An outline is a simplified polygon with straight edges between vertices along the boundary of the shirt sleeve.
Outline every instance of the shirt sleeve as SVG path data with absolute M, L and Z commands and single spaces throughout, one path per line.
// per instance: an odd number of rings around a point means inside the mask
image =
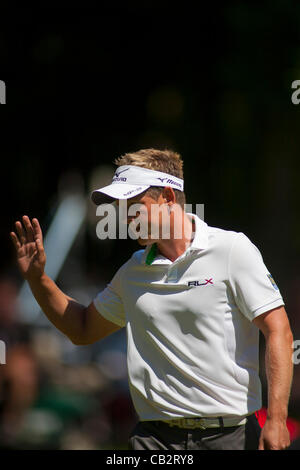
M 257 247 L 253 244 L 245 234 L 239 233 L 232 247 L 229 257 L 229 263 L 228 267 L 229 273 L 229 280 L 233 293 L 234 298 L 240 311 L 251 321 L 258 316 L 274 308 L 284 305 L 284 302 L 278 287 L 275 282 L 272 276 L 265 265 L 261 254 Z
M 93 301 L 95 307 L 102 316 L 108 320 L 122 327 L 126 325 L 125 313 L 123 304 L 121 296 L 121 270 L 119 269 L 111 281 L 106 287 L 103 291 L 99 292 Z

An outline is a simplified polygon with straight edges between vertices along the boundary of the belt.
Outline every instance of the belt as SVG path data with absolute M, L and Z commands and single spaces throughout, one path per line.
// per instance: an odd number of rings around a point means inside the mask
M 230 427 L 242 425 L 246 423 L 248 417 L 225 418 L 227 417 L 203 418 L 181 418 L 169 420 L 160 420 L 172 427 L 174 426 L 185 429 L 195 429 L 199 428 L 200 429 L 224 427 Z

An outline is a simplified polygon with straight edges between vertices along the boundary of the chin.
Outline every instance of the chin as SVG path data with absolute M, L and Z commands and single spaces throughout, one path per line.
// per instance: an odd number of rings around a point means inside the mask
M 138 245 L 145 246 L 146 246 L 153 243 L 154 242 L 150 239 L 146 239 L 138 238 L 137 241 L 140 244 Z

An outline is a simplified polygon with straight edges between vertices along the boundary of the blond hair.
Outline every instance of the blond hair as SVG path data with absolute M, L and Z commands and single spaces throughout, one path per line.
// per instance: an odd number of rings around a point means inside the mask
M 183 179 L 183 161 L 179 153 L 169 149 L 162 150 L 151 148 L 147 149 L 143 149 L 136 152 L 127 153 L 122 156 L 117 158 L 114 162 L 117 166 L 128 165 L 133 165 L 167 173 L 176 177 Z M 183 207 L 185 203 L 185 193 L 175 189 L 174 190 L 176 198 L 176 202 Z M 148 195 L 156 199 L 162 191 L 161 187 L 152 187 L 147 190 Z

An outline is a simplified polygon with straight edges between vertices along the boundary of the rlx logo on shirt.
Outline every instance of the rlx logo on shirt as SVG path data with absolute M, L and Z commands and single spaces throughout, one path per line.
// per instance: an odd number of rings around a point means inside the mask
M 194 281 L 190 281 L 188 282 L 188 286 L 193 286 L 193 287 L 205 285 L 209 284 L 213 284 L 212 278 L 209 279 L 199 280 Z

